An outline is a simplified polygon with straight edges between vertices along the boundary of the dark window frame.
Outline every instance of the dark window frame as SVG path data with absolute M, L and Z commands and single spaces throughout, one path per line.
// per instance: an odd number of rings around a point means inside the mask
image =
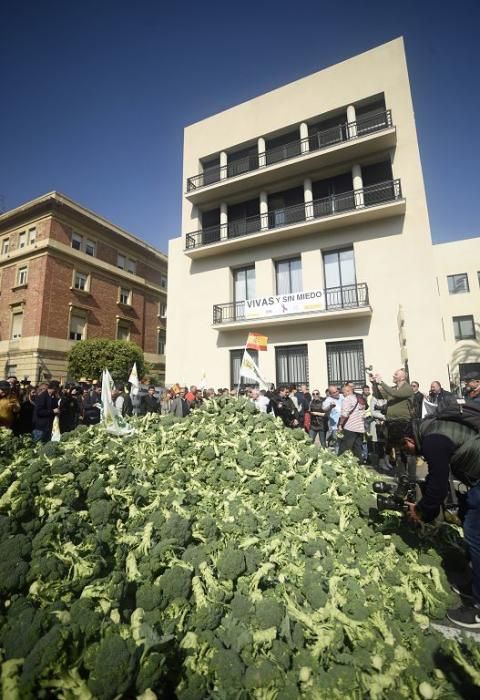
M 240 372 L 240 368 L 245 348 L 238 349 L 230 349 L 230 388 L 237 388 L 238 385 L 251 388 L 258 388 L 259 384 L 248 378 L 238 376 L 236 383 L 235 381 L 234 361 L 239 360 L 238 372 Z M 249 349 L 248 352 L 258 367 L 258 351 L 256 350 Z
M 275 349 L 275 361 L 276 387 L 304 384 L 309 385 L 309 364 L 308 343 L 300 343 L 300 344 L 276 346 Z M 304 353 L 305 372 L 301 377 L 299 373 L 296 377 L 291 373 L 291 369 L 288 365 L 289 356 L 300 355 L 300 352 Z M 287 357 L 287 377 L 281 377 L 279 360 L 282 356 L 282 355 Z
M 447 281 L 448 291 L 450 295 L 456 294 L 469 293 L 470 289 L 468 273 L 458 273 L 451 275 L 447 275 Z M 466 281 L 466 288 L 457 288 L 458 280 Z
M 455 340 L 476 340 L 476 332 L 475 325 L 474 316 L 470 314 L 471 315 L 465 315 L 452 317 L 453 324 L 454 336 Z M 470 334 L 463 335 L 461 331 L 461 323 L 466 321 L 471 321 L 472 327 L 472 333 Z
M 341 387 L 347 381 L 353 381 L 356 388 L 361 388 L 365 383 L 365 361 L 364 344 L 362 338 L 357 340 L 326 342 L 326 348 L 328 383 Z M 358 352 L 358 358 L 353 360 L 353 364 L 357 367 L 356 373 L 353 367 L 348 367 L 352 362 L 349 363 L 348 354 L 352 355 Z M 333 366 L 338 364 L 339 372 Z
M 275 263 L 275 286 L 276 294 L 279 294 L 278 287 L 278 265 L 288 263 L 289 292 L 283 292 L 283 294 L 292 294 L 303 291 L 302 289 L 296 291 L 292 291 L 292 278 L 291 263 L 298 261 L 300 262 L 300 273 L 302 278 L 302 282 L 301 286 L 303 289 L 303 273 L 302 256 L 298 255 L 293 257 L 284 259 L 276 260 Z

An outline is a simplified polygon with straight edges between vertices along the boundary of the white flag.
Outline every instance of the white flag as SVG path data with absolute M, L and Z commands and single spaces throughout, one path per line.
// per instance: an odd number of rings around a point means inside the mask
M 199 385 L 198 385 L 200 390 L 205 390 L 207 387 L 207 379 L 205 370 L 203 370 L 201 378 Z
M 128 381 L 131 385 L 131 393 L 133 397 L 138 394 L 140 384 L 137 371 L 136 362 L 135 362 L 132 368 Z
M 108 432 L 117 435 L 127 435 L 134 432 L 122 416 L 120 411 L 115 406 L 112 397 L 112 391 L 114 387 L 114 382 L 107 368 L 102 373 L 102 389 L 101 393 L 102 419 Z
M 262 377 L 256 364 L 250 354 L 245 349 L 242 362 L 240 369 L 240 378 L 242 377 L 254 380 L 258 384 L 261 389 L 268 389 L 268 384 Z

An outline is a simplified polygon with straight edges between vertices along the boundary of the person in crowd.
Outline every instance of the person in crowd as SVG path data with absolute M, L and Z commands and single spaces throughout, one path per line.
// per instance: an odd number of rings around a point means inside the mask
M 68 384 L 64 388 L 63 393 L 59 400 L 59 419 L 60 431 L 62 434 L 73 430 L 77 427 L 79 420 L 80 412 L 80 408 L 76 393 L 76 385 Z
M 155 395 L 155 386 L 150 385 L 146 394 L 141 397 L 141 414 L 145 415 L 148 413 L 158 413 L 160 410 L 160 406 L 157 398 Z
M 400 368 L 393 373 L 393 387 L 382 381 L 379 374 L 370 374 L 374 394 L 377 398 L 386 400 L 385 418 L 386 436 L 386 448 L 388 454 L 394 452 L 397 476 L 407 474 L 413 481 L 416 477 L 416 459 L 402 450 L 401 441 L 414 418 L 413 395 L 413 390 L 407 380 L 406 369 Z
M 195 389 L 195 394 L 194 399 L 190 402 L 189 403 L 190 409 L 193 410 L 198 408 L 202 405 L 204 400 L 203 397 L 201 390 L 197 389 Z
M 172 401 L 172 397 L 169 391 L 163 391 L 160 396 L 159 400 L 161 413 L 163 415 L 170 413 L 170 409 Z
M 317 436 L 321 446 L 325 448 L 326 442 L 325 418 L 326 414 L 322 407 L 323 401 L 324 400 L 320 395 L 319 390 L 314 390 L 309 404 L 310 423 L 309 430 L 309 435 L 313 443 L 316 443 Z
M 480 402 L 480 370 L 478 371 L 473 371 L 467 374 L 465 378 L 466 382 L 465 387 L 465 398 L 470 401 Z
M 430 392 L 428 396 L 428 400 L 431 404 L 435 404 L 437 407 L 437 411 L 440 411 L 448 406 L 456 403 L 456 397 L 450 392 L 442 388 L 441 384 L 437 381 L 433 381 L 430 388 Z
M 428 474 L 422 496 L 418 504 L 408 503 L 410 519 L 415 523 L 430 522 L 438 516 L 442 505 L 449 491 L 449 475 L 451 470 L 454 477 L 465 485 L 466 493 L 461 495 L 459 515 L 463 521 L 464 534 L 471 565 L 471 582 L 467 582 L 465 586 L 453 586 L 454 590 L 461 595 L 466 604 L 458 609 L 449 610 L 447 616 L 453 622 L 462 627 L 470 629 L 480 629 L 480 436 L 476 430 L 462 423 L 451 420 L 442 420 L 434 417 L 430 420 L 421 422 L 402 438 L 402 449 L 412 456 L 422 454 L 428 464 Z
M 414 407 L 415 418 L 420 419 L 422 416 L 422 407 L 424 398 L 424 394 L 419 390 L 419 383 L 416 381 L 411 381 L 410 385 L 413 391 L 413 409 Z
M 259 390 L 255 388 L 250 391 L 250 399 L 254 404 L 259 411 L 263 413 L 267 413 L 267 410 L 270 403 L 270 399 L 259 391 Z
M 46 390 L 36 396 L 33 418 L 33 425 L 32 438 L 36 441 L 48 442 L 51 438 L 54 419 L 61 412 L 58 406 L 59 402 L 58 394 L 59 390 L 59 381 L 50 381 L 47 386 Z
M 325 411 L 328 421 L 328 428 L 326 438 L 326 443 L 336 443 L 336 436 L 337 426 L 339 421 L 342 402 L 343 402 L 343 396 L 340 392 L 338 387 L 332 384 L 328 386 L 326 397 L 322 405 L 322 410 Z
M 281 387 L 272 392 L 267 392 L 267 396 L 271 401 L 274 414 L 276 417 L 280 417 L 286 427 L 295 428 L 300 426 L 300 417 L 297 409 L 294 403 L 289 396 L 289 391 L 287 387 Z
M 185 396 L 185 400 L 189 402 L 190 405 L 195 401 L 197 392 L 197 388 L 196 385 L 191 385 L 189 391 L 186 392 Z
M 299 412 L 301 425 L 303 426 L 305 422 L 306 415 L 309 409 L 309 405 L 312 397 L 310 393 L 306 384 L 301 384 L 299 388 L 292 387 L 290 396 L 294 395 L 297 403 Z
M 12 429 L 20 411 L 20 403 L 12 387 L 12 384 L 8 381 L 4 380 L 0 382 L 0 427 Z
M 35 387 L 30 387 L 26 395 L 25 400 L 21 403 L 19 415 L 17 423 L 17 431 L 18 435 L 31 435 L 33 431 L 33 418 L 35 405 L 35 401 L 37 394 Z
M 86 426 L 100 424 L 101 414 L 101 384 L 97 382 L 83 397 L 83 422 Z
M 175 398 L 172 400 L 170 408 L 170 413 L 177 417 L 186 417 L 190 411 L 189 405 L 185 398 L 185 389 L 181 389 L 180 391 L 176 393 Z
M 361 462 L 363 461 L 362 447 L 363 437 L 365 431 L 364 412 L 365 403 L 354 393 L 351 383 L 349 383 L 344 385 L 342 390 L 343 396 L 343 400 L 340 411 L 340 416 L 337 429 L 337 437 L 341 430 L 342 437 L 340 441 L 338 455 L 342 454 L 348 450 L 352 451 L 355 457 Z

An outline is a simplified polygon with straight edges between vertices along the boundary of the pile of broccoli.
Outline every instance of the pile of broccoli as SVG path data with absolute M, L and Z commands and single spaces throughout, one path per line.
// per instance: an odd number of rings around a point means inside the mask
M 202 698 L 277 700 L 300 698 L 453 698 L 480 682 L 480 654 L 473 643 L 445 642 L 430 626 L 431 620 L 443 618 L 451 598 L 435 547 L 452 539 L 451 528 L 429 529 L 414 543 L 396 515 L 374 520 L 368 514 L 373 505 L 369 474 L 348 455 L 338 457 L 312 446 L 302 430 L 290 431 L 243 400 L 212 400 L 185 420 L 151 415 L 135 421 L 136 434 L 125 439 L 107 434 L 102 427 L 81 428 L 44 447 L 17 440 L 2 430 L 0 472 L 0 645 L 2 657 L 1 694 L 6 700 L 122 698 L 198 700 Z

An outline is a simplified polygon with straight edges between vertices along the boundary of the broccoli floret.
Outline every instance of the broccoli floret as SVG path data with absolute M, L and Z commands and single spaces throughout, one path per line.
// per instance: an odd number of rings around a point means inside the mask
M 0 560 L 0 594 L 5 595 L 12 593 L 19 593 L 25 588 L 27 574 L 29 569 L 29 564 L 20 558 L 13 558 L 9 559 L 4 559 Z
M 141 663 L 136 679 L 136 690 L 137 694 L 142 694 L 148 689 L 154 691 L 157 689 L 162 690 L 162 680 L 167 674 L 168 669 L 165 656 L 158 652 L 150 652 Z M 160 692 L 160 697 L 163 695 Z
M 25 598 L 19 597 L 12 604 L 8 610 L 8 620 L 1 630 L 0 639 L 5 655 L 6 659 L 25 658 L 30 652 L 42 635 L 42 630 L 47 621 L 46 616 L 43 610 L 38 610 Z
M 245 673 L 244 684 L 247 689 L 263 688 L 279 679 L 280 674 L 279 671 L 274 664 L 267 660 L 263 660 L 257 665 L 248 667 Z
M 272 654 L 275 660 L 283 669 L 288 670 L 290 666 L 291 660 L 291 652 L 287 644 L 281 640 L 275 639 L 272 644 Z
M 160 538 L 164 541 L 169 541 L 184 547 L 187 545 L 191 537 L 191 527 L 190 522 L 176 513 L 172 513 L 162 526 L 160 529 Z
M 245 620 L 251 615 L 253 608 L 251 603 L 248 597 L 237 591 L 231 601 L 230 606 L 232 614 L 239 620 Z
M 106 492 L 103 479 L 101 476 L 94 481 L 92 485 L 88 488 L 87 497 L 88 502 L 91 502 L 97 499 L 102 499 L 106 496 Z
M 56 673 L 65 664 L 69 647 L 70 635 L 67 626 L 55 625 L 42 637 L 37 641 L 28 655 L 25 659 L 20 679 L 20 697 L 29 697 L 30 695 L 37 686 L 40 679 L 49 675 L 51 672 Z
M 30 540 L 26 535 L 20 534 L 11 535 L 0 543 L 0 561 L 8 560 L 25 559 L 30 556 L 32 546 Z
M 158 584 L 161 590 L 162 602 L 164 606 L 176 599 L 188 599 L 191 591 L 191 584 L 192 572 L 180 566 L 174 566 L 163 574 L 159 579 Z
M 245 667 L 237 653 L 231 650 L 224 650 L 218 650 L 215 654 L 211 662 L 211 668 L 217 675 L 219 683 L 226 688 L 241 688 L 242 682 L 245 671 Z
M 256 622 L 261 629 L 267 629 L 273 627 L 280 627 L 285 613 L 283 605 L 276 600 L 269 598 L 264 598 L 255 605 L 255 616 Z
M 41 445 L 40 448 L 39 453 L 49 459 L 52 459 L 63 455 L 64 451 L 63 447 L 57 442 L 48 442 Z
M 306 571 L 304 575 L 303 581 L 301 589 L 307 600 L 312 607 L 312 608 L 317 609 L 324 607 L 327 601 L 327 595 L 320 580 L 320 575 L 318 572 L 310 571 Z
M 216 522 L 213 517 L 209 516 L 205 516 L 198 521 L 198 527 L 200 531 L 203 535 L 207 541 L 216 541 L 218 534 L 218 528 Z
M 89 512 L 92 523 L 94 526 L 105 525 L 112 519 L 114 518 L 113 514 L 115 509 L 115 505 L 111 500 L 99 499 L 89 504 Z
M 106 637 L 96 646 L 93 666 L 88 681 L 88 686 L 93 695 L 106 700 L 110 700 L 118 696 L 123 696 L 131 686 L 134 677 L 135 661 L 135 644 L 132 639 L 125 640 L 113 633 Z
M 99 634 L 102 622 L 102 616 L 95 608 L 94 602 L 90 599 L 86 598 L 80 598 L 73 602 L 70 609 L 70 621 L 72 625 L 75 625 L 85 640 L 89 641 Z
M 243 552 L 229 547 L 224 550 L 220 555 L 217 562 L 217 570 L 220 578 L 234 581 L 245 571 L 246 567 L 245 557 Z
M 204 562 L 208 561 L 209 555 L 207 546 L 202 544 L 198 545 L 189 545 L 182 555 L 182 560 L 194 567 L 196 573 L 198 573 L 200 564 Z
M 202 630 L 213 630 L 217 628 L 224 614 L 224 609 L 222 605 L 214 603 L 198 608 L 193 616 L 191 621 L 192 627 Z
M 153 610 L 160 607 L 162 599 L 162 588 L 158 585 L 146 583 L 137 588 L 136 595 L 136 604 L 138 608 L 142 608 L 147 611 Z

